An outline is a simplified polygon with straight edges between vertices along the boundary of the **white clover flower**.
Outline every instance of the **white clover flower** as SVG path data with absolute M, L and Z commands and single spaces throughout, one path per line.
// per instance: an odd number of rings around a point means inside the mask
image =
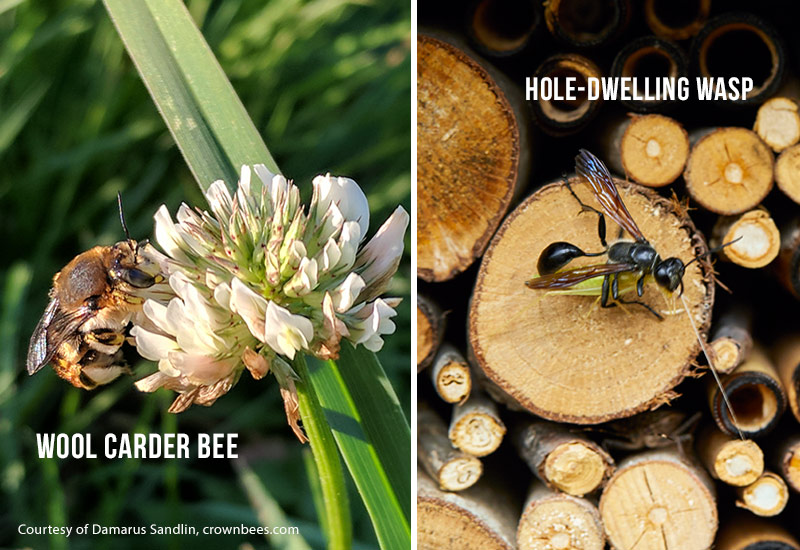
M 167 256 L 152 251 L 169 280 L 170 293 L 161 292 L 144 304 L 143 314 L 131 332 L 141 355 L 158 362 L 158 372 L 136 383 L 143 392 L 165 387 L 181 393 L 170 410 L 177 413 L 194 404 L 210 405 L 233 386 L 245 368 L 258 380 L 272 370 L 281 386 L 290 423 L 300 436 L 291 362 L 297 353 L 308 353 L 325 360 L 338 358 L 341 337 L 377 352 L 383 345 L 382 335 L 394 333 L 393 318 L 399 299 L 380 299 L 401 259 L 409 216 L 400 206 L 360 251 L 359 246 L 367 235 L 370 218 L 366 196 L 352 179 L 327 175 L 314 178 L 311 204 L 305 210 L 297 187 L 282 176 L 270 173 L 263 165 L 242 168 L 238 189 L 233 196 L 222 181 L 213 182 L 205 195 L 211 212 L 180 206 L 174 222 L 164 205 L 156 213 L 156 240 Z

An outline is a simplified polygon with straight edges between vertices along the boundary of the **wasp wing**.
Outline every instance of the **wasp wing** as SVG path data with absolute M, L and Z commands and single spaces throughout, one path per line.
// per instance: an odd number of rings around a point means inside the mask
M 600 264 L 580 267 L 540 276 L 529 280 L 525 283 L 529 288 L 538 289 L 553 289 L 568 288 L 593 278 L 618 273 L 629 271 L 636 271 L 636 265 L 623 263 L 612 263 L 610 264 Z
M 581 149 L 576 157 L 576 173 L 586 179 L 589 183 L 596 199 L 600 204 L 604 212 L 635 239 L 640 242 L 647 242 L 647 241 L 628 211 L 622 200 L 614 183 L 613 179 L 605 165 L 594 155 L 585 149 Z
M 26 364 L 28 373 L 33 374 L 46 365 L 52 358 L 59 346 L 69 338 L 74 336 L 78 328 L 89 319 L 92 313 L 91 309 L 85 306 L 81 307 L 70 313 L 61 310 L 58 298 L 52 298 L 34 331 L 30 341 Z

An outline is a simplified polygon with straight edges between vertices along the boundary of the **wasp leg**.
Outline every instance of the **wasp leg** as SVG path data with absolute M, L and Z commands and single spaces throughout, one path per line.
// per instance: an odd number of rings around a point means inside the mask
M 637 280 L 636 288 L 638 296 L 641 297 L 643 296 L 644 288 L 645 274 L 641 274 L 643 275 Z
M 571 187 L 567 178 L 563 176 L 566 187 L 581 207 L 581 212 L 593 212 L 598 215 L 598 235 L 603 247 L 607 249 L 608 245 L 606 239 L 606 226 L 604 214 L 595 208 L 585 204 L 576 194 Z
M 618 304 L 615 302 L 609 303 L 609 297 L 611 293 L 611 286 L 616 287 L 617 283 L 616 282 L 617 274 L 612 275 L 606 275 L 603 277 L 603 281 L 601 289 L 600 303 L 602 308 L 607 308 L 614 307 Z M 613 285 L 611 281 L 611 277 L 615 278 L 613 279 Z
M 625 300 L 619 299 L 619 304 L 634 304 L 639 305 L 645 307 L 649 311 L 657 318 L 660 320 L 663 320 L 663 317 L 650 306 L 642 301 L 634 300 Z

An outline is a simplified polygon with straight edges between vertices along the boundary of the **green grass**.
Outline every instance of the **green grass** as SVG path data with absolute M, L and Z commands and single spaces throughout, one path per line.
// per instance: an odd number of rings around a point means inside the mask
M 181 201 L 203 205 L 197 187 L 100 4 L 85 0 L 44 2 L 0 2 L 0 235 L 3 241 L 0 268 L 0 468 L 0 546 L 95 548 L 185 547 L 230 549 L 246 541 L 263 548 L 266 539 L 258 537 L 86 537 L 63 539 L 16 535 L 17 525 L 69 524 L 142 525 L 156 524 L 257 525 L 272 498 L 312 548 L 323 544 L 299 446 L 286 426 L 276 384 L 271 377 L 256 383 L 245 375 L 237 386 L 211 408 L 194 408 L 176 417 L 165 412 L 171 397 L 167 392 L 139 394 L 128 377 L 92 394 L 75 390 L 46 370 L 31 378 L 23 370 L 29 336 L 44 308 L 52 275 L 76 254 L 96 244 L 109 244 L 122 239 L 115 203 L 116 191 L 122 191 L 128 224 L 134 238 L 152 237 L 152 213 L 163 202 L 174 212 Z M 324 171 L 354 177 L 367 192 L 372 210 L 373 232 L 399 202 L 410 212 L 410 6 L 403 2 L 275 1 L 228 0 L 188 2 L 189 8 L 282 171 L 310 194 L 310 178 Z M 248 468 L 237 472 L 228 460 L 39 460 L 35 453 L 35 432 L 92 432 L 97 448 L 106 432 L 167 431 L 176 429 L 185 432 L 236 432 Z M 380 358 L 408 415 L 410 384 L 410 305 L 407 298 L 398 311 L 398 333 L 388 339 Z M 353 493 L 355 547 L 370 548 L 377 546 L 368 516 Z M 391 294 L 409 297 L 409 264 L 405 259 Z M 154 370 L 154 364 L 136 364 L 137 377 Z M 240 473 L 247 472 L 246 491 Z

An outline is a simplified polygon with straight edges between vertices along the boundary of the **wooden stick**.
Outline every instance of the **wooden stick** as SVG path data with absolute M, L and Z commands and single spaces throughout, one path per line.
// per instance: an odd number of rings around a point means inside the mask
M 434 387 L 439 396 L 447 403 L 463 403 L 469 396 L 472 389 L 472 378 L 468 362 L 460 352 L 452 344 L 445 343 L 438 351 L 431 370 L 431 376 Z
M 427 367 L 432 361 L 440 345 L 443 338 L 445 326 L 445 316 L 437 305 L 430 298 L 418 293 L 417 298 L 417 323 L 416 327 L 417 335 L 417 366 L 418 372 Z
M 773 97 L 762 104 L 759 108 L 753 129 L 777 154 L 800 141 L 800 114 L 798 114 L 798 105 L 793 99 L 785 97 Z
M 611 167 L 638 183 L 651 187 L 660 187 L 670 184 L 682 174 L 689 154 L 689 138 L 687 133 L 679 122 L 671 118 L 656 114 L 648 115 L 630 115 L 615 124 L 605 137 L 604 142 L 608 144 L 605 153 Z
M 581 207 L 562 183 L 553 183 L 538 190 L 508 216 L 483 259 L 471 301 L 469 321 L 469 340 L 476 363 L 487 376 L 522 406 L 547 419 L 584 424 L 592 424 L 629 416 L 667 401 L 674 395 L 669 391 L 688 374 L 701 347 L 685 311 L 667 302 L 654 285 L 647 285 L 642 300 L 665 315 L 662 322 L 640 305 L 599 309 L 595 297 L 550 295 L 547 291 L 529 289 L 524 283 L 537 274 L 537 256 L 551 243 L 565 240 L 587 251 L 600 251 L 597 216 L 580 213 Z M 628 211 L 662 257 L 679 257 L 686 263 L 707 250 L 688 217 L 678 211 L 675 204 L 644 188 L 615 180 Z M 685 299 L 702 335 L 708 330 L 714 289 L 701 262 L 691 263 L 683 277 Z M 586 183 L 573 177 L 572 188 L 585 204 L 597 205 Z M 614 239 L 619 229 L 611 224 L 606 233 Z
M 721 216 L 717 221 L 713 229 L 711 243 L 711 247 L 717 247 L 723 244 L 730 243 L 719 252 L 720 256 L 740 266 L 753 269 L 766 266 L 776 258 L 780 250 L 780 233 L 774 221 L 766 209 L 760 207 L 737 216 Z
M 630 16 L 628 3 L 621 0 L 614 0 L 600 4 L 586 4 L 577 0 L 549 0 L 545 5 L 545 20 L 548 28 L 553 36 L 573 47 L 585 47 L 596 46 L 608 42 L 621 32 L 627 24 Z
M 532 485 L 517 528 L 517 549 L 522 550 L 603 550 L 605 543 L 605 536 L 597 507 L 588 500 L 557 492 L 536 481 Z
M 754 441 L 735 438 L 718 430 L 715 425 L 709 425 L 699 432 L 696 444 L 699 457 L 713 477 L 733 486 L 745 486 L 750 484 L 760 477 L 764 470 L 764 458 L 762 450 Z
M 779 34 L 771 24 L 749 13 L 726 13 L 710 19 L 697 35 L 692 44 L 691 57 L 701 76 L 706 78 L 735 76 L 753 78 L 754 87 L 745 100 L 733 100 L 733 104 L 758 104 L 775 92 L 780 84 L 785 70 L 786 58 L 784 46 Z
M 480 51 L 485 55 L 502 57 L 515 54 L 525 49 L 540 23 L 540 13 L 534 1 L 500 0 L 478 0 L 474 5 L 469 16 L 468 32 Z
M 581 434 L 571 432 L 568 428 L 547 421 L 535 421 L 528 424 L 518 432 L 515 441 L 520 455 L 537 477 L 549 486 L 574 496 L 582 496 L 592 492 L 601 486 L 608 477 L 613 473 L 614 467 L 613 459 L 598 445 Z
M 747 309 L 741 306 L 735 306 L 725 311 L 712 326 L 712 337 L 709 346 L 713 354 L 714 367 L 720 375 L 729 373 L 738 366 L 748 357 L 753 345 L 753 340 L 751 335 L 752 325 L 752 313 Z
M 795 491 L 800 493 L 800 434 L 796 434 L 785 438 L 778 446 L 775 455 L 778 469 L 789 486 Z
M 796 218 L 781 228 L 781 249 L 777 260 L 775 264 L 775 271 L 779 280 L 787 290 L 792 293 L 795 297 L 800 298 L 800 218 Z
M 775 368 L 768 357 L 758 346 L 754 346 L 749 357 L 730 374 L 722 379 L 722 384 L 727 394 L 737 420 L 739 429 L 745 437 L 758 437 L 767 433 L 775 427 L 786 406 L 787 400 L 785 392 Z M 718 386 L 713 381 L 709 381 L 708 389 L 712 415 L 719 428 L 727 434 L 737 436 L 739 432 L 730 415 Z
M 441 419 L 428 407 L 418 403 L 417 418 L 418 425 L 417 430 L 418 459 L 430 476 L 435 479 L 441 489 L 451 491 L 458 491 L 463 490 L 475 484 L 483 473 L 483 466 L 479 459 L 453 448 L 447 436 L 447 429 Z
M 711 0 L 699 0 L 692 2 L 675 3 L 674 0 L 645 0 L 644 7 L 645 20 L 654 34 L 661 37 L 672 40 L 684 40 L 693 36 L 703 27 L 709 15 L 711 7 Z
M 742 128 L 719 128 L 702 137 L 693 147 L 688 160 L 684 176 L 689 193 L 701 206 L 718 214 L 731 215 L 742 213 L 755 207 L 766 197 L 772 187 L 773 165 L 773 155 L 771 150 L 753 131 Z
M 515 550 L 515 529 L 519 510 L 513 499 L 497 484 L 484 481 L 464 491 L 456 493 L 442 492 L 423 470 L 417 469 L 417 542 L 416 547 L 420 550 Z
M 771 472 L 764 472 L 757 480 L 750 485 L 738 489 L 739 500 L 736 501 L 736 506 L 746 509 L 759 516 L 770 517 L 780 514 L 784 509 L 788 501 L 788 489 L 784 480 L 776 474 Z
M 603 491 L 599 506 L 601 516 L 609 542 L 615 549 L 662 550 L 666 548 L 678 548 L 682 550 L 705 550 L 711 546 L 717 528 L 718 520 L 713 484 L 704 470 L 683 460 L 675 447 L 668 449 L 647 452 L 634 455 L 624 460 Z
M 506 212 L 515 194 L 527 181 L 529 151 L 521 105 L 506 98 L 513 88 L 500 89 L 497 79 L 462 50 L 430 36 L 421 33 L 418 37 L 417 86 L 417 146 L 420 153 L 417 165 L 417 276 L 427 281 L 445 281 L 463 271 L 481 254 Z
M 670 41 L 654 36 L 644 36 L 630 42 L 618 52 L 612 65 L 611 72 L 612 77 L 621 78 L 632 78 L 637 87 L 638 93 L 643 99 L 621 100 L 625 106 L 637 112 L 651 112 L 663 110 L 675 102 L 674 95 L 672 100 L 666 93 L 659 94 L 656 82 L 662 82 L 668 78 L 674 81 L 688 74 L 687 61 L 681 49 Z
M 490 399 L 480 390 L 473 390 L 468 399 L 463 404 L 454 406 L 448 436 L 454 446 L 473 456 L 482 457 L 493 453 L 500 445 L 506 432 L 506 428 L 499 415 L 496 403 Z
M 558 83 L 559 89 L 565 89 L 567 78 L 574 78 L 573 86 L 584 91 L 575 91 L 575 100 L 556 100 L 542 95 L 544 88 L 540 87 L 535 101 L 530 102 L 537 123 L 542 130 L 553 136 L 562 136 L 572 134 L 581 130 L 595 117 L 602 100 L 589 100 L 587 94 L 589 78 L 599 78 L 601 73 L 597 65 L 586 57 L 576 54 L 557 54 L 540 63 L 533 76 L 540 83 L 547 79 Z
M 776 183 L 779 189 L 792 200 L 796 203 L 800 204 L 800 144 L 796 144 L 785 149 L 778 157 L 775 164 L 774 175 Z
M 728 518 L 721 528 L 716 541 L 715 550 L 800 550 L 800 542 L 783 527 L 775 522 L 762 519 L 746 513 L 740 512 Z
M 776 346 L 773 347 L 773 355 L 778 373 L 778 375 L 786 392 L 787 399 L 791 410 L 796 419 L 800 422 L 800 334 L 792 334 L 781 339 Z

